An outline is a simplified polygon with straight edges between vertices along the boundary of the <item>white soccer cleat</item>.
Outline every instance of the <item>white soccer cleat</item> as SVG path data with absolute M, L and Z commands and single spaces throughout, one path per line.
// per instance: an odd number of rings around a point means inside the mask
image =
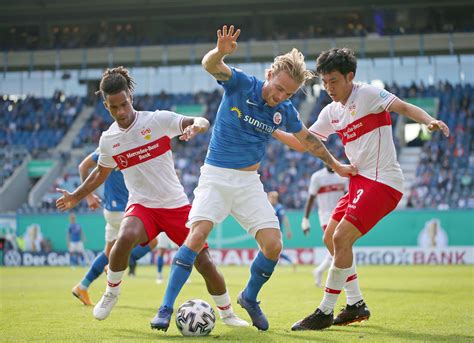
M 324 285 L 322 285 L 322 280 L 324 271 L 321 271 L 317 269 L 319 268 L 315 268 L 313 271 L 313 274 L 316 286 L 320 288 Z
M 95 306 L 93 312 L 94 317 L 98 320 L 102 320 L 106 319 L 115 305 L 118 299 L 118 294 L 114 294 L 110 292 L 106 293 L 104 293 L 100 300 Z
M 232 312 L 229 316 L 222 318 L 221 319 L 225 325 L 237 327 L 244 327 L 249 326 L 249 323 L 246 321 L 240 318 L 236 315 L 233 313 Z

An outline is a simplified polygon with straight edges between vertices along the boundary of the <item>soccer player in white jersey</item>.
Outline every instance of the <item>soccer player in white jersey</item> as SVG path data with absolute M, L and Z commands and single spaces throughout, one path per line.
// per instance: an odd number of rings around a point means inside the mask
M 430 131 L 441 130 L 445 136 L 449 136 L 449 129 L 445 123 L 432 117 L 422 109 L 403 101 L 387 91 L 367 84 L 354 82 L 357 64 L 354 52 L 346 48 L 334 48 L 321 53 L 317 60 L 316 70 L 333 102 L 325 107 L 309 130 L 325 141 L 330 134 L 337 133 L 341 139 L 350 163 L 358 169 L 358 175 L 350 177 L 349 192 L 340 199 L 332 215 L 324 234 L 324 242 L 333 254 L 335 260 L 329 271 L 323 299 L 316 311 L 293 325 L 291 330 L 319 330 L 327 328 L 333 324 L 333 310 L 340 293 L 350 276 L 356 274 L 352 248 L 354 243 L 369 231 L 386 215 L 395 209 L 402 196 L 403 184 L 403 174 L 397 161 L 395 147 L 393 141 L 390 112 L 398 113 L 427 126 Z M 342 322 L 359 321 L 361 313 L 366 312 L 365 302 L 361 301 L 344 309 L 334 321 L 335 324 Z M 305 150 L 298 140 L 282 132 L 278 137 L 288 145 L 300 151 Z
M 106 319 L 117 301 L 124 272 L 127 267 L 131 250 L 137 244 L 144 246 L 161 232 L 166 232 L 167 236 L 177 244 L 182 245 L 189 232 L 185 225 L 191 207 L 175 172 L 170 143 L 172 138 L 178 136 L 182 140 L 187 141 L 196 135 L 207 131 L 210 122 L 203 118 L 190 118 L 168 111 L 136 111 L 132 104 L 134 82 L 126 68 L 120 67 L 106 70 L 100 83 L 100 93 L 104 100 L 104 105 L 115 121 L 102 135 L 100 140 L 98 165 L 81 185 L 72 193 L 62 190 L 58 190 L 63 194 L 56 202 L 56 206 L 63 211 L 73 208 L 79 201 L 87 196 L 103 183 L 116 166 L 122 171 L 129 194 L 127 208 L 121 223 L 118 237 L 110 252 L 106 291 L 93 311 L 94 317 L 99 320 Z M 249 324 L 234 315 L 224 279 L 217 269 L 209 254 L 206 244 L 198 253 L 195 264 L 197 270 L 203 276 L 208 290 L 218 306 L 225 309 L 219 312 L 225 324 L 237 326 L 244 326 Z M 191 269 L 191 265 L 182 266 Z
M 270 325 L 257 300 L 258 294 L 265 283 L 270 279 L 282 249 L 281 233 L 275 211 L 268 200 L 257 172 L 268 142 L 277 128 L 282 127 L 296 136 L 306 148 L 333 168 L 340 174 L 346 176 L 356 172 L 353 166 L 341 164 L 330 154 L 318 138 L 309 132 L 301 122 L 297 111 L 289 99 L 305 82 L 313 77 L 313 73 L 306 69 L 303 55 L 296 49 L 275 58 L 274 62 L 266 72 L 266 81 L 248 75 L 241 70 L 229 67 L 224 61 L 225 56 L 235 51 L 240 30 L 235 30 L 233 26 L 223 26 L 217 33 L 217 46 L 204 56 L 202 62 L 204 69 L 213 76 L 224 89 L 224 93 L 217 114 L 204 166 L 201 169 L 201 174 L 187 225 L 191 230 L 190 234 L 175 256 L 181 265 L 173 264 L 164 300 L 155 321 L 158 327 L 166 329 L 169 325 L 175 300 L 183 284 L 190 274 L 190 270 L 182 268 L 183 264 L 191 266 L 197 253 L 201 250 L 205 241 L 215 224 L 221 222 L 230 214 L 255 238 L 261 249 L 252 263 L 250 270 L 250 277 L 246 287 L 239 295 L 237 301 L 248 313 L 257 329 L 266 331 Z
M 303 232 L 306 236 L 310 231 L 310 222 L 309 218 L 315 199 L 317 203 L 318 213 L 320 226 L 324 232 L 330 219 L 332 212 L 336 206 L 339 199 L 343 196 L 347 189 L 348 179 L 341 177 L 328 167 L 325 167 L 312 174 L 310 181 L 308 192 L 308 197 L 305 205 L 304 216 L 301 225 Z M 324 272 L 328 270 L 333 260 L 332 255 L 328 252 L 320 265 L 312 271 L 317 286 L 322 288 L 322 277 Z

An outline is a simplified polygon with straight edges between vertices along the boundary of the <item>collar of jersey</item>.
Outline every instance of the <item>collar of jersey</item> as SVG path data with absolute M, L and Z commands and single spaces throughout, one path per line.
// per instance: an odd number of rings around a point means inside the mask
M 266 103 L 263 98 L 262 96 L 262 92 L 263 84 L 264 84 L 261 80 L 257 80 L 257 82 L 255 86 L 255 91 L 250 94 L 249 96 L 249 100 L 253 102 L 259 106 L 260 107 L 262 107 L 266 105 Z
M 134 121 L 132 122 L 128 128 L 125 129 L 121 128 L 117 123 L 117 127 L 118 127 L 120 131 L 125 133 L 131 130 L 131 129 L 135 124 L 137 121 L 139 113 L 139 111 L 136 111 L 134 110 L 136 114 Z

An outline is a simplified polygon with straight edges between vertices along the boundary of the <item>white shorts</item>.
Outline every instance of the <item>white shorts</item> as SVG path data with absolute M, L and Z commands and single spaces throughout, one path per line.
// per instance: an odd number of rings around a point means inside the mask
M 85 253 L 83 242 L 82 241 L 80 242 L 70 242 L 68 248 L 70 253 Z
M 103 211 L 104 217 L 106 221 L 105 234 L 105 240 L 106 242 L 110 242 L 115 241 L 118 237 L 118 235 L 122 219 L 123 219 L 124 212 L 120 211 L 109 211 L 105 209 Z
M 177 249 L 178 247 L 166 234 L 165 232 L 162 232 L 158 234 L 157 239 L 157 248 L 172 249 Z
M 259 175 L 256 171 L 243 171 L 234 169 L 220 168 L 206 164 L 201 167 L 201 173 L 198 185 L 194 192 L 195 196 L 186 226 L 191 228 L 192 224 L 198 221 L 205 220 L 211 221 L 215 224 L 222 222 L 230 213 L 248 233 L 255 237 L 258 230 L 266 228 L 273 228 L 279 230 L 279 222 L 274 209 L 270 203 L 264 190 Z

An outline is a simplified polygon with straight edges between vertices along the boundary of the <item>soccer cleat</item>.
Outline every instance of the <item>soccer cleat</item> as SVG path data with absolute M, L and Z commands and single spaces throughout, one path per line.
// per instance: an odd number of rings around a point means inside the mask
M 161 330 L 165 331 L 166 332 L 170 324 L 171 317 L 173 312 L 173 309 L 166 306 L 161 306 L 158 311 L 158 312 L 155 316 L 151 321 L 150 324 L 152 329 Z
M 324 271 L 317 270 L 319 269 L 317 268 L 316 267 L 313 271 L 313 275 L 315 282 L 316 286 L 320 288 L 324 285 L 322 285 L 322 280 Z
M 259 304 L 261 302 L 252 301 L 245 299 L 242 291 L 237 298 L 237 303 L 248 312 L 249 315 L 252 320 L 252 324 L 258 329 L 263 331 L 268 330 L 269 326 L 268 320 L 261 310 Z
M 318 308 L 315 312 L 309 315 L 303 319 L 295 323 L 291 328 L 292 331 L 309 330 L 322 330 L 328 328 L 332 325 L 333 321 L 333 311 L 329 314 L 325 314 Z
M 345 326 L 356 322 L 361 322 L 369 319 L 370 315 L 370 312 L 367 306 L 363 300 L 361 300 L 353 305 L 347 305 L 338 315 L 334 320 L 333 325 Z
M 88 291 L 86 290 L 80 289 L 79 284 L 72 288 L 72 294 L 81 301 L 84 305 L 89 306 L 93 306 L 94 304 L 90 299 L 88 293 Z
M 226 317 L 221 317 L 221 319 L 225 325 L 237 327 L 245 327 L 249 326 L 249 323 L 246 321 L 238 317 L 236 314 L 232 313 Z
M 93 314 L 95 318 L 99 320 L 103 320 L 106 319 L 115 305 L 118 299 L 118 294 L 114 294 L 111 292 L 107 292 L 109 293 L 104 293 L 102 297 L 95 307 L 94 306 Z

